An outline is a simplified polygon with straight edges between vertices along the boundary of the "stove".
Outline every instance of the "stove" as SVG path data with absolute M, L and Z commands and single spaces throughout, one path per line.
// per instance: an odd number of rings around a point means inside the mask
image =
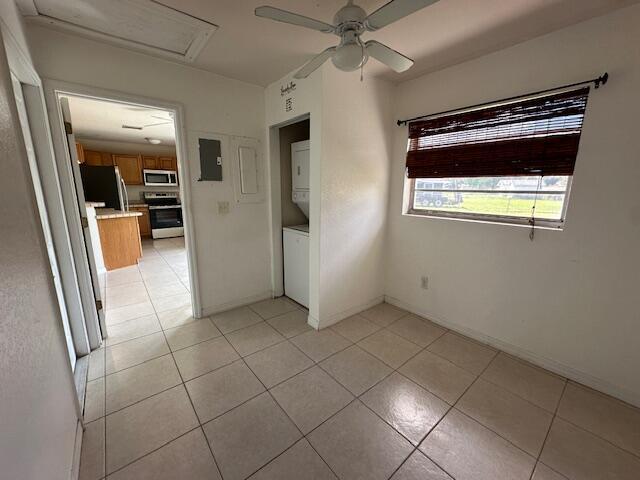
M 182 208 L 178 194 L 170 192 L 143 192 L 145 203 L 149 205 L 149 212 L 153 239 L 184 236 Z

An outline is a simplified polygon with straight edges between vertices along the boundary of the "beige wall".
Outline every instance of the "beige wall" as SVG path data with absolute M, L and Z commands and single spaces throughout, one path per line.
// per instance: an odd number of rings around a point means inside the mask
M 283 227 L 303 224 L 308 223 L 308 219 L 296 204 L 292 200 L 292 169 L 291 144 L 297 142 L 309 139 L 309 119 L 283 127 L 279 131 L 280 149 L 281 201 L 282 223 Z
M 152 98 L 180 103 L 184 107 L 186 131 L 189 139 L 197 138 L 197 131 L 264 139 L 264 88 L 222 77 L 211 73 L 51 30 L 31 25 L 27 28 L 36 66 L 42 77 L 72 82 Z M 197 182 L 200 167 L 196 149 L 190 143 L 187 147 L 191 178 L 182 180 L 190 183 L 192 202 L 190 207 L 193 217 L 202 309 L 208 313 L 270 296 L 271 292 L 270 234 L 267 203 L 251 204 L 237 204 L 234 199 L 232 173 L 227 162 L 224 180 L 220 182 Z M 230 202 L 230 214 L 219 214 L 217 205 L 220 200 Z
M 3 222 L 0 239 L 0 476 L 9 479 L 27 479 L 46 478 L 54 480 L 69 479 L 74 448 L 77 417 L 75 408 L 73 380 L 63 329 L 30 173 L 24 142 L 20 128 L 4 49 L 0 48 L 0 155 L 3 170 L 11 174 L 0 175 L 0 216 Z
M 386 294 L 400 304 L 450 326 L 511 351 L 640 406 L 640 351 L 637 340 L 640 336 L 637 294 L 640 277 L 640 201 L 638 183 L 640 168 L 636 113 L 640 108 L 640 55 L 640 6 L 633 6 L 400 85 L 396 99 L 396 117 L 401 118 L 456 108 L 592 78 L 608 70 L 611 76 L 608 84 L 590 94 L 564 231 L 538 230 L 534 243 L 528 240 L 528 229 L 520 227 L 401 216 L 407 128 L 395 128 L 387 265 Z M 429 290 L 421 290 L 420 276 L 429 275 Z

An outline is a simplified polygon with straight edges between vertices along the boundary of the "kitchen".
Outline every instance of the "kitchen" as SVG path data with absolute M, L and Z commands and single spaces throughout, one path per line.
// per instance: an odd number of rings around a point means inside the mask
M 174 121 L 170 112 L 145 107 L 83 97 L 69 96 L 68 102 L 73 124 L 75 149 L 72 153 L 77 163 L 80 182 L 76 181 L 76 187 L 82 187 L 87 216 L 88 230 L 100 288 L 103 293 L 106 288 L 106 272 L 138 266 L 146 253 L 148 257 L 155 253 L 154 248 L 166 245 L 180 249 L 184 257 L 184 232 L 182 206 L 180 198 L 178 164 L 175 143 Z M 188 283 L 188 272 L 185 264 L 181 264 L 178 276 Z

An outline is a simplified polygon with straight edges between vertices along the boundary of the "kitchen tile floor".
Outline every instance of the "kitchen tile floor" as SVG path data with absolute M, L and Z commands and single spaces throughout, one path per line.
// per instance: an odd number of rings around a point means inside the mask
M 80 466 L 80 480 L 119 479 L 299 479 L 486 480 L 637 479 L 640 468 L 640 410 L 462 336 L 388 304 L 379 305 L 317 333 L 306 324 L 306 311 L 286 298 L 268 300 L 203 319 L 193 319 L 188 300 L 188 274 L 183 239 L 166 239 L 145 243 L 141 265 L 108 273 L 106 286 L 108 338 L 104 347 L 91 354 L 85 411 L 85 429 Z

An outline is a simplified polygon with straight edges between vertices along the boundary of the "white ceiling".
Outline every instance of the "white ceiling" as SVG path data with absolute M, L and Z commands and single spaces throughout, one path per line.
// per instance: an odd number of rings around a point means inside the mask
M 414 59 L 416 63 L 407 73 L 397 74 L 371 59 L 365 68 L 365 75 L 381 76 L 396 82 L 405 80 L 492 52 L 563 27 L 640 1 L 636 0 L 440 0 L 439 2 L 374 33 L 366 33 L 365 39 L 374 38 Z M 325 21 L 331 22 L 336 11 L 346 4 L 346 0 L 153 0 L 219 26 L 193 63 L 197 67 L 229 77 L 265 86 L 304 64 L 307 60 L 327 47 L 337 43 L 338 37 L 302 28 L 255 17 L 253 12 L 257 6 L 268 4 Z M 385 4 L 388 0 L 355 0 L 369 13 Z
M 173 121 L 168 124 L 145 127 L 141 130 L 123 129 L 121 125 L 141 126 L 161 123 L 171 119 L 169 112 L 146 107 L 98 100 L 84 97 L 68 96 L 74 134 L 80 139 L 96 139 L 148 144 L 145 137 L 159 139 L 162 145 L 175 145 L 175 133 Z

